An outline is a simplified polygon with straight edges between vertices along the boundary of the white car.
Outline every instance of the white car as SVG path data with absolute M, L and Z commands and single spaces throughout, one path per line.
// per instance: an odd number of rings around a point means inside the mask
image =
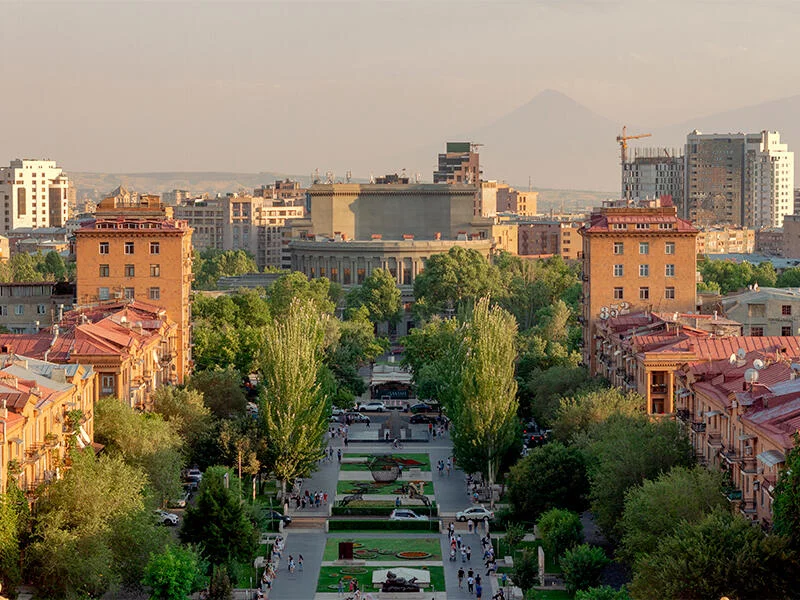
M 383 412 L 387 409 L 383 402 L 370 402 L 368 403 L 359 405 L 358 410 L 361 412 L 367 411 L 376 412 Z
M 460 522 L 464 522 L 470 519 L 476 522 L 480 522 L 487 518 L 491 521 L 494 517 L 494 512 L 489 510 L 482 506 L 478 506 L 474 507 L 471 507 L 465 510 L 456 513 L 456 520 Z
M 177 526 L 179 522 L 179 518 L 178 515 L 162 510 L 156 510 L 155 512 L 158 522 L 168 526 Z
M 391 512 L 389 519 L 391 520 L 400 521 L 418 520 L 423 521 L 428 520 L 428 517 L 424 516 L 418 515 L 413 511 L 408 509 L 396 509 Z

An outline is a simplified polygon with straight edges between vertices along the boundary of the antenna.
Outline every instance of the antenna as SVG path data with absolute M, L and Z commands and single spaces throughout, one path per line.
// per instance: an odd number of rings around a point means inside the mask
M 746 357 L 746 352 L 743 348 L 739 348 L 736 353 L 737 358 L 740 360 L 744 360 Z
M 753 362 L 753 368 L 757 371 L 758 371 L 762 370 L 765 366 L 765 364 L 763 360 L 759 359 L 755 359 Z
M 729 358 L 729 362 L 732 366 L 733 365 L 737 363 L 737 359 L 736 354 L 731 354 Z
M 351 170 L 347 170 L 346 173 L 345 178 L 346 176 L 346 182 L 348 183 L 351 181 L 352 177 L 352 172 Z

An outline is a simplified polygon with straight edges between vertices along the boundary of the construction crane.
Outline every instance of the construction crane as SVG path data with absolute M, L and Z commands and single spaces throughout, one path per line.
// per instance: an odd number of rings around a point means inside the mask
M 623 126 L 622 130 L 622 134 L 616 137 L 616 141 L 620 144 L 621 158 L 621 164 L 624 165 L 627 161 L 627 154 L 628 140 L 638 139 L 642 138 L 651 137 L 650 133 L 635 135 L 628 136 L 626 126 Z

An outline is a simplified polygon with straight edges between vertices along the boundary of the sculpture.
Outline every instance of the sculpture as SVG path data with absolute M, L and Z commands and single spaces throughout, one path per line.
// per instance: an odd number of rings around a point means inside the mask
M 393 572 L 389 571 L 386 576 L 386 579 L 382 586 L 381 591 L 384 592 L 420 592 L 420 586 L 416 584 L 417 579 L 414 577 L 407 581 L 404 577 L 399 577 Z

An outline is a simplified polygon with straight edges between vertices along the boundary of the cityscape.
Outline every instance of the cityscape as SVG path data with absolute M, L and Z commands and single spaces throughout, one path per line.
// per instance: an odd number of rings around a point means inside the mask
M 800 183 L 794 183 L 800 97 L 786 74 L 800 48 L 790 24 L 800 8 L 791 4 L 582 2 L 511 4 L 396 1 L 321 2 L 8 4 L 5 80 L 16 82 L 0 152 L 0 357 L 0 599 L 245 600 L 763 600 L 797 598 L 800 579 Z M 776 25 L 762 45 L 741 36 L 758 20 Z

